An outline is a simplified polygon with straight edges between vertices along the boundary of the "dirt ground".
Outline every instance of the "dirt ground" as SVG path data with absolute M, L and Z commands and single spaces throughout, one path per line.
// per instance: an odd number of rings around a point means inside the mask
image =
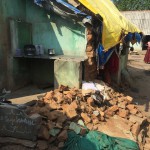
M 146 51 L 143 51 L 138 54 L 140 55 L 129 55 L 128 62 L 128 70 L 131 77 L 132 77 L 134 86 L 134 87 L 138 90 L 133 92 L 133 91 L 129 89 L 127 92 L 127 94 L 131 95 L 134 99 L 134 101 L 138 106 L 141 111 L 145 113 L 146 113 L 146 115 L 150 116 L 150 64 L 146 64 L 143 60 L 144 60 L 144 58 Z

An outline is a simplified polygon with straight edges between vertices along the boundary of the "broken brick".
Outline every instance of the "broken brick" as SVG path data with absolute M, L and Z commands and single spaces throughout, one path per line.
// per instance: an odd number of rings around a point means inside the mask
M 93 130 L 93 124 L 92 123 L 88 123 L 87 126 L 87 127 L 89 130 Z
M 130 111 L 131 110 L 135 108 L 135 105 L 134 104 L 131 104 L 127 105 L 127 107 Z
M 123 118 L 126 118 L 128 116 L 129 112 L 128 110 L 123 109 L 119 109 L 119 116 Z
M 139 123 L 137 123 L 133 124 L 133 126 L 131 128 L 131 132 L 134 134 L 132 135 L 136 135 L 134 136 L 137 137 L 140 131 L 140 127 Z
M 81 113 L 81 116 L 86 123 L 92 122 L 91 121 L 91 120 L 89 116 L 85 113 Z
M 48 112 L 46 115 L 50 121 L 51 119 L 52 121 L 57 119 L 58 117 L 62 116 L 62 113 L 57 111 L 51 111 L 53 112 Z
M 40 130 L 38 134 L 38 137 L 42 139 L 47 140 L 49 139 L 49 132 L 46 126 L 42 125 L 40 128 Z
M 70 104 L 72 108 L 77 109 L 78 107 L 77 101 L 74 101 Z
M 133 99 L 131 96 L 127 96 L 125 97 L 129 104 L 132 103 Z
M 37 102 L 39 107 L 44 107 L 45 105 L 44 101 L 42 100 L 38 100 Z
M 110 107 L 109 106 L 108 111 L 110 111 L 115 112 L 119 109 L 117 105 L 115 105 Z
M 130 113 L 134 115 L 138 113 L 138 111 L 135 107 L 134 109 L 132 109 L 131 108 Z
M 77 116 L 78 115 L 75 109 L 74 110 L 74 106 L 67 104 L 65 105 L 62 106 L 62 107 L 68 118 L 69 117 L 71 119 Z
M 121 108 L 125 109 L 127 104 L 127 101 L 122 101 L 124 102 L 120 102 L 118 105 L 119 108 Z
M 37 148 L 40 150 L 44 150 L 48 149 L 48 142 L 43 140 L 38 140 L 37 143 Z
M 62 103 L 64 101 L 64 97 L 62 93 L 58 92 L 54 95 L 57 100 L 57 103 Z
M 58 109 L 59 107 L 59 105 L 53 100 L 51 100 L 49 104 L 50 109 Z
M 52 91 L 48 92 L 47 92 L 44 98 L 45 99 L 52 99 L 54 95 L 54 92 Z
M 64 142 L 60 142 L 58 145 L 58 149 L 59 147 L 60 149 L 64 147 Z
M 63 130 L 58 136 L 57 139 L 62 142 L 63 141 L 67 140 L 68 137 L 67 130 Z
M 136 122 L 140 124 L 141 125 L 147 120 L 144 116 L 144 118 L 140 118 L 140 117 L 134 115 L 130 115 L 129 120 L 130 121 L 134 123 L 136 123 Z
M 109 107 L 105 112 L 106 116 L 113 116 L 114 115 L 117 110 L 118 112 L 118 108 L 119 109 L 117 105 L 116 105 Z
M 87 99 L 87 101 L 88 105 L 92 107 L 96 106 L 94 104 L 94 99 L 90 97 Z

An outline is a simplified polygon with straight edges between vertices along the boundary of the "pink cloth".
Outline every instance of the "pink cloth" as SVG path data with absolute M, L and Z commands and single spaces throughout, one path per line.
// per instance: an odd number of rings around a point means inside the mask
M 150 43 L 149 41 L 147 45 L 148 45 L 147 51 L 144 58 L 144 62 L 146 63 L 150 63 Z

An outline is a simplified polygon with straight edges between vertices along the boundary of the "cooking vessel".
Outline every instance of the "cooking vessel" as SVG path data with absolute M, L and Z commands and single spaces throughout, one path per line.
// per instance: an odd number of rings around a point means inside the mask
M 55 55 L 55 50 L 53 49 L 48 49 L 48 54 L 51 55 Z

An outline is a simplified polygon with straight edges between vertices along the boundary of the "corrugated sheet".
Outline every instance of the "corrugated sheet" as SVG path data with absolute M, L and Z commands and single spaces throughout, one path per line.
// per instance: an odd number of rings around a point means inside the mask
M 150 35 L 150 11 L 123 11 L 122 14 L 127 18 L 134 24 L 146 35 Z

